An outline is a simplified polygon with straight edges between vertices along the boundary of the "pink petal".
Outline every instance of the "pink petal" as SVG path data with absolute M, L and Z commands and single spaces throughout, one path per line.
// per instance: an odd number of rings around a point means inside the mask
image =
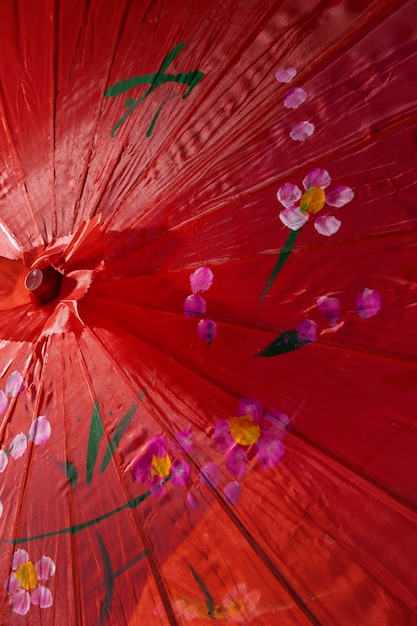
M 21 589 L 15 593 L 11 597 L 11 610 L 21 616 L 25 615 L 28 613 L 31 603 L 31 597 L 29 593 L 23 589 Z
M 7 454 L 3 451 L 0 451 L 0 473 L 4 472 L 8 464 L 8 458 Z
M 50 557 L 42 556 L 40 560 L 36 564 L 36 569 L 37 575 L 39 580 L 49 580 L 55 574 L 56 568 L 54 561 Z
M 51 434 L 51 426 L 49 420 L 44 416 L 40 416 L 32 422 L 29 432 L 29 439 L 32 440 L 35 445 L 41 445 L 45 443 L 49 438 Z
M 291 81 L 296 75 L 297 74 L 297 70 L 296 69 L 292 67 L 288 67 L 288 68 L 276 71 L 275 76 L 275 77 L 278 82 L 287 83 Z
M 153 456 L 160 457 L 165 457 L 167 454 L 167 439 L 163 436 L 157 436 L 150 439 L 146 447 L 146 452 Z
M 338 208 L 343 206 L 349 202 L 354 198 L 354 194 L 353 190 L 349 187 L 345 186 L 337 186 L 326 192 L 325 199 L 327 204 Z
M 256 399 L 252 398 L 242 398 L 244 399 L 239 399 L 237 411 L 237 416 L 251 415 L 254 419 L 254 423 L 258 423 L 262 415 L 263 410 L 260 401 Z
M 174 486 L 185 487 L 188 483 L 190 478 L 191 470 L 189 464 L 183 460 L 175 460 L 172 464 L 170 473 L 171 481 Z
M 198 323 L 197 330 L 198 334 L 201 339 L 209 343 L 211 343 L 217 336 L 217 323 L 210 319 L 203 319 Z
M 27 446 L 27 439 L 23 432 L 21 432 L 13 438 L 11 445 L 10 454 L 15 460 L 19 458 L 23 455 L 26 450 Z
M 290 421 L 287 415 L 275 409 L 269 409 L 265 412 L 262 424 L 262 436 L 264 437 L 276 439 L 283 439 L 287 433 L 289 427 Z
M 295 109 L 305 102 L 307 98 L 307 94 L 305 90 L 301 88 L 294 88 L 287 92 L 284 99 L 284 103 L 285 107 L 291 109 Z
M 7 596 L 8 594 L 14 593 L 20 590 L 21 588 L 16 575 L 13 571 L 7 578 L 5 587 Z
M 149 482 L 151 478 L 150 474 L 152 459 L 152 454 L 146 453 L 137 457 L 133 464 L 133 472 L 135 480 L 141 483 L 145 483 Z
M 220 469 L 218 465 L 214 463 L 209 463 L 202 467 L 199 476 L 201 485 L 207 485 L 211 486 L 215 488 L 218 486 L 220 478 Z
M 325 236 L 330 236 L 336 233 L 339 229 L 341 225 L 341 221 L 336 218 L 337 217 L 331 216 L 323 216 L 316 218 L 314 226 L 318 233 Z
M 229 471 L 233 476 L 238 477 L 242 476 L 246 470 L 246 466 L 248 459 L 246 451 L 239 447 L 235 446 L 228 451 L 227 456 L 226 466 Z
M 20 391 L 24 388 L 24 382 L 22 377 L 20 373 L 16 371 L 14 371 L 7 380 L 5 390 L 8 395 L 12 397 L 16 397 Z
M 176 442 L 181 450 L 188 454 L 192 452 L 194 448 L 194 444 L 192 441 L 192 429 L 186 429 L 175 434 L 175 438 Z
M 39 585 L 36 589 L 33 590 L 31 596 L 33 604 L 37 605 L 41 608 L 47 608 L 53 605 L 53 600 L 52 595 L 49 589 L 43 586 Z
M 322 296 L 317 301 L 317 305 L 320 310 L 323 314 L 329 321 L 331 326 L 335 326 L 341 317 L 342 315 L 340 302 L 338 298 L 332 297 Z
M 286 208 L 293 207 L 300 199 L 302 195 L 302 191 L 295 185 L 291 183 L 286 183 L 279 188 L 277 195 L 279 202 Z
M 190 508 L 194 510 L 198 510 L 199 508 L 198 500 L 197 499 L 193 493 L 189 492 L 188 492 L 186 497 L 187 503 Z
M 15 551 L 13 556 L 12 563 L 12 568 L 13 570 L 17 570 L 19 566 L 25 563 L 29 560 L 29 556 L 27 552 L 23 549 L 20 548 Z
M 6 395 L 3 391 L 0 391 L 0 415 L 4 413 L 8 405 L 8 399 Z
M 234 440 L 231 434 L 229 424 L 227 420 L 218 420 L 215 425 L 214 433 L 213 434 L 213 438 L 217 445 L 219 451 L 225 452 L 233 443 L 234 445 Z
M 317 324 L 313 321 L 308 319 L 296 326 L 296 330 L 298 337 L 299 341 L 311 343 L 315 342 L 317 338 Z
M 315 125 L 307 121 L 302 121 L 293 126 L 290 133 L 291 138 L 296 141 L 304 141 L 308 138 L 313 134 L 315 130 Z
M 295 231 L 299 230 L 309 219 L 309 214 L 303 214 L 298 207 L 290 207 L 292 208 L 287 208 L 280 212 L 279 217 L 283 224 L 292 230 Z
M 2 517 L 3 513 L 3 505 L 1 501 L 0 502 L 0 518 Z
M 284 456 L 285 448 L 281 440 L 276 440 L 268 438 L 263 438 L 255 445 L 256 451 L 256 458 L 260 465 L 265 469 L 270 469 L 278 464 Z
M 241 494 L 241 486 L 237 481 L 233 481 L 225 485 L 223 492 L 226 500 L 233 506 L 235 506 L 240 498 Z
M 166 494 L 167 492 L 165 488 L 165 480 L 167 479 L 161 478 L 163 477 L 156 476 L 153 481 L 150 485 L 151 496 L 154 497 L 160 497 Z
M 206 291 L 212 286 L 214 274 L 210 268 L 203 266 L 194 271 L 190 276 L 190 281 L 191 289 L 194 294 L 200 291 Z
M 200 317 L 206 313 L 206 302 L 204 298 L 198 294 L 194 294 L 187 297 L 184 302 L 183 307 L 184 313 L 187 318 Z
M 379 312 L 382 307 L 382 299 L 381 295 L 377 292 L 371 289 L 366 288 L 363 292 L 359 293 L 356 298 L 356 310 L 359 316 L 364 319 L 369 318 L 375 315 Z
M 331 183 L 331 178 L 329 174 L 326 170 L 319 168 L 315 168 L 307 174 L 303 181 L 303 185 L 306 190 L 310 189 L 313 187 L 319 187 L 323 189 L 327 188 Z

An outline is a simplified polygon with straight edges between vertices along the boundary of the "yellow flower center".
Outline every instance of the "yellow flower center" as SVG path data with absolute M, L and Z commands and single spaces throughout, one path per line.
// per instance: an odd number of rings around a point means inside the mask
M 16 576 L 19 583 L 22 588 L 28 591 L 36 588 L 38 584 L 38 580 L 35 566 L 32 562 L 28 561 L 18 567 L 16 571 Z
M 171 461 L 168 455 L 164 457 L 158 457 L 154 455 L 152 458 L 150 476 L 151 474 L 151 480 L 154 480 L 155 476 L 163 478 L 169 476 L 171 465 Z
M 243 416 L 235 417 L 230 420 L 230 430 L 233 438 L 239 445 L 248 446 L 256 442 L 260 438 L 261 432 L 259 425 L 254 423 L 254 419 L 252 415 L 245 415 Z
M 318 212 L 324 207 L 325 201 L 325 194 L 323 190 L 319 187 L 315 186 L 305 192 L 302 197 L 300 203 L 300 209 L 302 213 L 306 213 L 313 214 Z

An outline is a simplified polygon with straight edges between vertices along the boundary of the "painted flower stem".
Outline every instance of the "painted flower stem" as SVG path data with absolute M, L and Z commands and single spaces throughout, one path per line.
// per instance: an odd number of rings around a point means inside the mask
M 297 239 L 299 233 L 301 229 L 297 230 L 291 230 L 289 235 L 280 252 L 276 263 L 269 278 L 261 296 L 261 301 L 267 295 L 278 274 L 287 260 L 292 250 Z

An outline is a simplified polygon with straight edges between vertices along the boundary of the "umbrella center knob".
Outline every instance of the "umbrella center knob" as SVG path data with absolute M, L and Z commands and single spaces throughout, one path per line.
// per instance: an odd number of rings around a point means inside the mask
M 25 282 L 25 287 L 34 297 L 40 304 L 45 304 L 57 297 L 60 291 L 62 276 L 58 271 L 51 267 L 41 269 L 37 268 L 33 269 L 26 275 Z

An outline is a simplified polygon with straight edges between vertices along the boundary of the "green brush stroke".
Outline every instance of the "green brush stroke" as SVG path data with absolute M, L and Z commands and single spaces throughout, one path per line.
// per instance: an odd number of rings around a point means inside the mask
M 186 563 L 192 573 L 194 578 L 199 586 L 200 589 L 204 597 L 208 612 L 209 617 L 214 617 L 214 612 L 215 608 L 214 601 L 206 585 L 200 576 L 192 566 L 188 563 Z
M 65 466 L 65 470 L 67 478 L 71 488 L 75 488 L 76 485 L 78 481 L 78 473 L 77 469 L 73 463 L 69 461 L 66 461 Z
M 111 565 L 110 557 L 103 541 L 100 535 L 97 535 L 103 559 L 104 569 L 104 575 L 105 595 L 103 599 L 100 614 L 100 625 L 104 622 L 109 613 L 110 613 L 113 595 L 114 585 L 114 576 Z
M 271 357 L 290 352 L 311 343 L 310 341 L 299 339 L 298 334 L 294 329 L 281 334 L 272 342 L 258 353 L 255 357 Z
M 292 250 L 297 239 L 299 233 L 301 229 L 295 231 L 291 230 L 289 235 L 280 252 L 276 263 L 269 278 L 261 296 L 261 300 L 267 295 L 278 274 L 287 260 Z
M 95 401 L 91 419 L 90 430 L 87 453 L 86 480 L 87 484 L 90 485 L 92 481 L 94 467 L 97 459 L 99 444 L 104 432 L 104 428 L 100 414 L 98 401 Z
M 127 412 L 121 420 L 115 430 L 109 442 L 103 459 L 100 468 L 99 473 L 102 474 L 107 467 L 124 434 L 132 419 L 132 418 L 138 407 L 136 404 L 133 404 L 131 408 Z

